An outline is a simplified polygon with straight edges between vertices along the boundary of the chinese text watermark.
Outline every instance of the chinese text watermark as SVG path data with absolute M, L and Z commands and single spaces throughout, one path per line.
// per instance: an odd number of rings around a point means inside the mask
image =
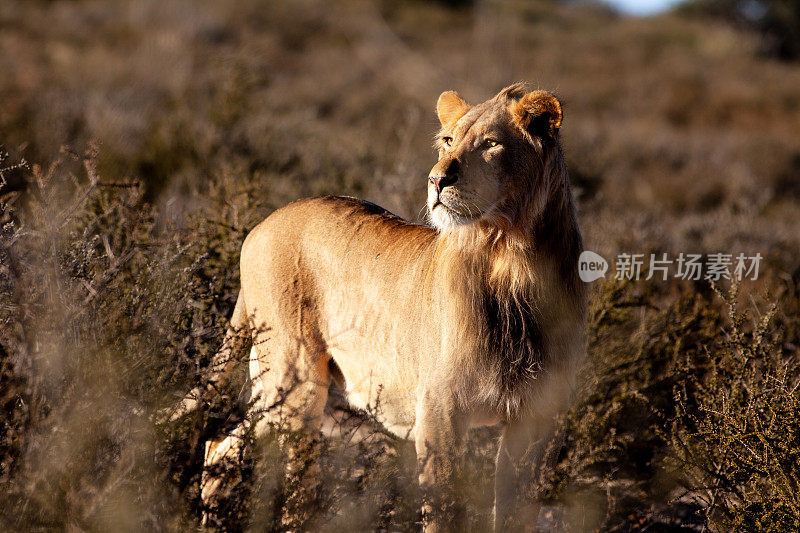
M 760 253 L 749 255 L 744 253 L 734 254 L 719 253 L 703 254 L 681 253 L 676 257 L 668 254 L 621 253 L 617 255 L 613 270 L 615 280 L 647 280 L 658 279 L 664 281 L 670 278 L 689 280 L 705 280 L 718 281 L 724 279 L 741 281 L 746 279 L 757 280 L 759 273 L 759 268 L 762 257 Z M 588 283 L 605 276 L 610 264 L 599 254 L 587 250 L 581 253 L 579 260 L 579 275 L 581 280 Z

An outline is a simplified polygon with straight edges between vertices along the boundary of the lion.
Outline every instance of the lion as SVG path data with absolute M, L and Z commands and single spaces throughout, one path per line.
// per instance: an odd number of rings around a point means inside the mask
M 427 179 L 428 226 L 409 222 L 374 204 L 353 198 L 328 196 L 297 201 L 274 212 L 247 235 L 241 250 L 241 288 L 226 338 L 215 362 L 221 366 L 214 378 L 214 388 L 225 380 L 237 358 L 230 356 L 247 335 L 251 336 L 249 371 L 257 406 L 269 414 L 255 427 L 255 434 L 265 431 L 273 417 L 289 418 L 291 428 L 313 434 L 319 432 L 330 385 L 338 382 L 350 403 L 357 407 L 380 405 L 375 415 L 386 430 L 415 442 L 424 501 L 425 531 L 448 530 L 457 524 L 455 475 L 469 427 L 499 424 L 503 426 L 496 462 L 494 524 L 498 531 L 522 522 L 535 526 L 539 504 L 519 497 L 526 480 L 545 466 L 547 445 L 554 433 L 554 420 L 569 404 L 578 364 L 583 356 L 586 293 L 577 271 L 582 242 L 573 197 L 559 139 L 563 108 L 553 94 L 514 83 L 480 105 L 470 105 L 453 90 L 441 94 L 435 107 L 442 127 L 435 140 L 439 156 Z M 206 470 L 241 453 L 242 427 L 229 436 L 207 443 Z M 202 499 L 210 505 L 221 483 L 210 473 L 203 478 Z M 185 412 L 198 402 L 187 398 L 179 411 Z

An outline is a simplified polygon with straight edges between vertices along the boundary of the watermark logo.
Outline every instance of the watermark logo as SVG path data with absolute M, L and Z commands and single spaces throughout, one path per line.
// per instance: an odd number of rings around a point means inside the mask
M 621 253 L 616 256 L 614 279 L 621 280 L 658 279 L 665 281 L 670 277 L 686 280 L 703 280 L 718 281 L 724 279 L 741 281 L 745 279 L 756 280 L 759 274 L 759 268 L 762 257 L 760 253 L 749 255 L 742 253 L 737 255 L 721 253 L 704 254 L 681 253 L 676 257 L 670 257 L 666 252 L 660 255 L 637 253 Z M 604 277 L 609 268 L 608 262 L 598 254 L 588 250 L 581 253 L 579 260 L 579 276 L 581 280 L 588 283 Z
M 605 276 L 609 266 L 607 261 L 603 257 L 596 253 L 585 249 L 579 256 L 579 276 L 581 280 L 587 283 L 594 281 Z

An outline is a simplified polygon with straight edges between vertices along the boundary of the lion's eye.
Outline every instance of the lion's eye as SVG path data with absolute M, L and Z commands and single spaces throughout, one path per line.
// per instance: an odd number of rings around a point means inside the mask
M 443 144 L 448 147 L 452 146 L 453 138 L 448 136 L 446 136 L 442 138 L 442 140 Z
M 484 144 L 486 148 L 492 148 L 498 146 L 500 143 L 497 141 L 492 139 L 488 139 L 484 141 Z

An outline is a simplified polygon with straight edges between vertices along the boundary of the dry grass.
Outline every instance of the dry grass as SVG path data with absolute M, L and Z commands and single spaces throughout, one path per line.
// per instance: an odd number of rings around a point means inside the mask
M 610 258 L 619 252 L 760 252 L 765 258 L 760 282 L 743 284 L 730 310 L 727 287 L 718 296 L 708 285 L 671 282 L 595 283 L 582 392 L 562 426 L 566 440 L 558 470 L 533 488 L 552 502 L 548 522 L 572 530 L 770 529 L 797 528 L 797 366 L 800 332 L 799 263 L 800 67 L 762 58 L 757 37 L 726 26 L 673 16 L 625 20 L 601 8 L 560 6 L 544 2 L 481 2 L 462 8 L 412 2 L 274 2 L 36 1 L 9 0 L 0 4 L 0 139 L 12 155 L 0 162 L 0 526 L 21 529 L 187 529 L 200 524 L 198 488 L 204 438 L 230 426 L 241 410 L 236 386 L 193 419 L 155 424 L 153 415 L 203 379 L 236 297 L 238 249 L 248 229 L 277 207 L 300 196 L 333 193 L 361 196 L 418 220 L 427 172 L 435 160 L 429 141 L 437 125 L 432 106 L 442 90 L 455 89 L 474 102 L 521 78 L 556 92 L 565 103 L 564 146 L 579 200 L 586 246 Z M 413 449 L 398 441 L 346 446 L 346 438 L 321 443 L 325 485 L 314 501 L 314 527 L 415 529 L 418 525 Z M 228 528 L 274 528 L 287 491 L 274 435 L 255 445 L 222 519 Z M 482 430 L 473 434 L 463 486 L 474 530 L 487 527 L 495 434 Z M 58 151 L 63 143 L 87 152 Z

